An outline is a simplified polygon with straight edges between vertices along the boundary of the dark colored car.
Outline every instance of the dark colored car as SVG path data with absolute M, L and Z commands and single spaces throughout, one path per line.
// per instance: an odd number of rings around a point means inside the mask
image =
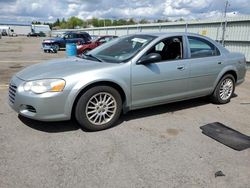
M 2 36 L 8 36 L 8 34 L 6 30 L 4 28 L 2 31 Z
M 115 38 L 117 38 L 117 36 L 110 35 L 107 35 L 103 36 L 98 36 L 91 40 L 93 41 L 90 42 L 85 44 L 81 44 L 77 46 L 77 53 L 79 54 L 83 54 L 95 48 L 100 45 L 105 43 Z
M 45 39 L 42 43 L 43 48 L 48 48 L 46 47 L 51 46 L 56 47 L 57 50 L 61 49 L 66 47 L 66 43 L 79 43 L 83 44 L 87 43 L 91 41 L 91 38 L 89 34 L 85 32 L 67 32 L 63 34 L 60 37 L 48 39 Z
M 32 33 L 28 33 L 27 37 L 40 37 L 40 34 L 38 33 L 34 33 L 30 32 Z

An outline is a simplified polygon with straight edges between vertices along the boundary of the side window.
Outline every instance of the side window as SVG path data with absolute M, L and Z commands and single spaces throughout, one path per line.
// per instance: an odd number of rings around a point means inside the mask
M 75 36 L 75 34 L 71 33 L 69 34 L 68 35 L 68 39 L 73 39 Z
M 108 42 L 112 40 L 112 37 L 107 37 L 105 38 L 106 42 Z
M 156 53 L 160 54 L 162 61 L 169 61 L 174 60 L 183 59 L 183 43 L 181 35 L 176 37 L 170 37 L 163 40 L 158 43 L 149 50 L 146 54 L 147 55 L 151 53 Z
M 219 51 L 216 46 L 211 43 L 208 41 L 204 39 L 196 37 L 188 37 L 189 45 L 191 54 L 191 58 L 198 58 L 205 57 L 216 56 L 220 55 Z
M 111 40 L 113 38 L 109 37 L 104 37 L 103 39 L 102 37 L 99 41 L 99 42 L 104 43 L 105 43 Z
M 105 43 L 106 42 L 106 38 L 104 37 L 98 40 L 100 43 Z
M 88 36 L 83 34 L 79 34 L 79 38 L 85 39 L 87 42 Z
M 87 34 L 83 34 L 83 36 L 86 40 L 87 38 L 87 41 L 91 41 L 92 40 L 91 36 Z
M 63 36 L 65 37 L 63 38 L 68 39 L 69 37 L 69 35 L 67 34 Z
M 80 34 L 74 33 L 73 32 L 72 38 L 80 38 Z
M 73 34 L 67 34 L 65 37 L 65 38 L 70 39 L 72 35 Z
M 165 45 L 163 42 L 158 43 L 155 47 L 155 50 L 158 51 L 162 51 Z

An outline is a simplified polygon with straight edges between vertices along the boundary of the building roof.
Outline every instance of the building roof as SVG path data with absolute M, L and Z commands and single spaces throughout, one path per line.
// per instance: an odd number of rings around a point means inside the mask
M 20 26 L 31 26 L 31 23 L 24 23 L 18 22 L 14 22 L 0 21 L 0 25 L 7 25 Z

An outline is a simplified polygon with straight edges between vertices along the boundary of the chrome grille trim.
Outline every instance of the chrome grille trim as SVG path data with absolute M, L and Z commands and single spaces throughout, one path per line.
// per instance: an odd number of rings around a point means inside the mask
M 16 89 L 17 91 L 17 86 L 16 86 L 13 84 L 9 84 L 9 100 L 13 105 L 15 101 Z

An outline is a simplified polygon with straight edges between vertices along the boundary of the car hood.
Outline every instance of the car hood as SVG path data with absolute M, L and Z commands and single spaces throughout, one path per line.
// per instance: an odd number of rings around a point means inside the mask
M 106 68 L 112 67 L 113 66 L 117 66 L 118 64 L 100 62 L 92 61 L 75 57 L 73 58 L 69 58 L 53 60 L 43 63 L 33 65 L 26 68 L 17 73 L 16 76 L 21 79 L 26 81 L 31 80 L 43 79 L 52 78 L 65 78 L 65 77 L 80 73 L 91 71 L 93 70 L 100 71 Z
M 48 43 L 55 42 L 63 41 L 63 39 L 58 37 L 59 38 L 54 38 L 46 39 L 42 42 L 44 43 Z

